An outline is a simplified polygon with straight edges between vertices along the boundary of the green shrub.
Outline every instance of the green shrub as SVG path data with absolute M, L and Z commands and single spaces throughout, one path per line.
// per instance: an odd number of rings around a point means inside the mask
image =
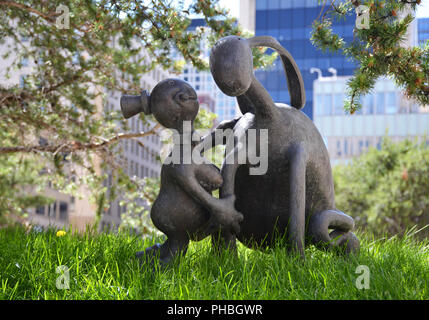
M 401 234 L 412 228 L 422 228 L 429 224 L 429 148 L 423 143 L 407 140 L 395 144 L 389 138 L 384 138 L 381 149 L 370 148 L 368 152 L 356 159 L 350 164 L 337 166 L 333 169 L 336 197 L 336 207 L 354 217 L 356 221 L 356 225 L 372 232 L 376 235 L 387 234 Z M 429 233 L 429 227 L 418 233 L 423 237 L 427 237 Z

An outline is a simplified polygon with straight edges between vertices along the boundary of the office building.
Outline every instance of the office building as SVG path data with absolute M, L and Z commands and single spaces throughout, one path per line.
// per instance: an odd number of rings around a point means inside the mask
M 388 78 L 380 78 L 376 83 L 374 90 L 360 101 L 363 107 L 352 115 L 345 113 L 343 106 L 348 76 L 336 76 L 320 77 L 314 81 L 314 122 L 321 134 L 326 144 L 333 165 L 346 162 L 354 157 L 358 156 L 364 152 L 370 147 L 380 148 L 383 137 L 387 136 L 394 141 L 398 141 L 408 138 L 417 138 L 429 142 L 429 109 L 418 105 L 405 97 L 402 90 L 396 86 L 393 80 Z
M 417 20 L 418 39 L 419 45 L 422 45 L 426 43 L 429 39 L 429 18 L 421 18 Z
M 230 97 L 221 92 L 215 83 L 210 71 L 200 71 L 195 68 L 190 63 L 185 66 L 183 73 L 179 77 L 188 82 L 196 91 L 200 101 L 200 107 L 205 107 L 205 105 L 201 105 L 201 97 L 206 97 L 203 99 L 208 99 L 214 102 L 214 109 L 209 110 L 217 114 L 216 122 L 233 119 L 237 114 L 238 109 L 236 107 L 237 103 L 235 97 Z M 205 19 L 193 19 L 187 30 L 192 31 L 198 28 L 202 28 L 206 27 Z M 204 41 L 200 44 L 204 59 L 209 59 L 210 52 L 210 48 L 207 41 Z
M 159 158 L 162 146 L 162 142 L 159 135 L 152 134 L 145 137 L 139 138 L 122 140 L 119 146 L 120 150 L 118 161 L 126 171 L 131 178 L 135 177 L 141 179 L 146 177 L 153 178 L 159 177 L 161 168 L 161 164 Z M 103 215 L 100 221 L 100 230 L 114 230 L 118 228 L 121 223 L 121 215 L 127 212 L 127 205 L 121 206 L 121 201 L 125 199 L 120 195 L 115 199 L 109 199 L 110 205 L 108 209 Z M 146 90 L 150 93 L 158 82 L 172 77 L 170 73 L 160 68 L 156 68 L 145 74 L 141 75 L 140 80 L 141 90 Z M 156 121 L 149 121 L 145 124 L 137 115 L 127 120 L 129 130 L 125 132 L 133 133 L 145 132 L 151 129 L 156 125 Z M 105 112 L 120 111 L 120 103 L 121 93 L 113 91 L 106 91 L 104 108 Z M 109 189 L 117 182 L 113 180 L 111 172 L 107 172 L 108 178 L 103 184 Z M 136 200 L 139 206 L 148 207 L 145 199 L 141 198 Z M 124 127 L 120 130 L 124 133 Z
M 318 68 L 325 72 L 330 68 L 335 68 L 339 76 L 352 75 L 355 65 L 339 53 L 325 53 L 313 46 L 310 41 L 311 25 L 318 16 L 322 9 L 317 0 L 255 0 L 255 34 L 273 36 L 292 54 L 302 74 L 306 93 L 306 104 L 302 111 L 313 119 L 313 82 L 316 78 L 315 74 L 310 73 L 311 68 Z M 278 58 L 273 66 L 266 70 L 256 70 L 256 76 L 272 96 L 275 102 L 289 103 L 289 98 L 285 76 L 280 58 Z M 347 41 L 351 41 L 353 37 L 353 29 L 355 25 L 355 15 L 350 15 L 343 21 L 333 23 L 333 31 Z
M 89 198 L 90 191 L 84 186 L 78 190 L 81 197 L 75 197 L 59 192 L 50 183 L 43 192 L 44 195 L 54 199 L 53 203 L 28 210 L 28 219 L 30 223 L 44 227 L 51 226 L 58 228 L 67 227 L 71 225 L 75 228 L 82 231 L 89 225 L 94 223 L 97 208 L 95 204 L 90 203 Z M 144 148 L 135 140 L 124 140 L 120 143 L 121 148 L 120 161 L 130 176 L 145 177 L 158 177 L 161 166 L 157 158 L 161 149 L 161 140 L 156 134 L 138 139 L 145 146 Z M 16 55 L 3 56 L 12 39 L 6 39 L 5 43 L 0 46 L 0 65 L 0 81 L 3 87 L 18 85 L 23 86 L 25 77 L 32 72 L 35 62 L 30 59 L 22 59 L 22 68 L 12 73 L 10 78 L 6 78 L 6 68 L 16 59 Z M 115 229 L 121 223 L 121 214 L 127 210 L 119 205 L 121 198 L 107 200 L 111 202 L 109 208 L 103 215 L 100 221 L 100 229 Z M 99 114 L 115 110 L 120 111 L 120 99 L 121 93 L 108 91 L 101 88 L 96 88 L 105 92 L 105 98 L 98 96 L 94 102 Z M 151 91 L 158 82 L 171 76 L 168 72 L 159 68 L 156 68 L 150 72 L 141 76 L 140 83 L 142 88 Z M 131 132 L 140 132 L 150 129 L 155 123 L 144 124 L 136 116 L 128 120 L 128 126 Z M 109 188 L 115 183 L 110 173 L 104 185 Z M 102 160 L 95 157 L 96 172 L 101 174 L 100 164 Z M 85 173 L 77 166 L 72 166 L 77 176 Z M 41 137 L 37 138 L 43 144 L 43 132 Z M 22 37 L 21 41 L 25 43 L 29 40 Z M 204 104 L 211 105 L 210 101 L 206 99 Z M 144 201 L 140 199 L 141 204 L 145 205 Z
M 84 196 L 83 198 L 74 197 L 60 192 L 53 187 L 49 182 L 48 185 L 41 193 L 45 196 L 54 199 L 51 204 L 30 209 L 28 212 L 28 221 L 33 224 L 39 225 L 44 227 L 51 226 L 58 228 L 62 228 L 71 225 L 76 229 L 81 231 L 85 229 L 87 225 L 91 225 L 94 220 L 96 208 L 93 204 L 88 201 L 88 197 Z M 24 86 L 24 81 L 27 75 L 30 74 L 36 63 L 31 59 L 22 59 L 20 62 L 23 68 L 17 69 L 10 73 L 10 77 L 7 76 L 7 67 L 12 65 L 17 55 L 11 54 L 5 57 L 5 53 L 9 51 L 8 46 L 12 44 L 13 39 L 7 38 L 0 46 L 0 82 L 2 86 L 6 88 L 13 87 L 17 85 Z M 48 133 L 42 131 L 41 137 L 28 136 L 28 142 L 30 143 L 43 145 L 47 141 L 42 137 Z M 89 192 L 86 187 L 82 187 L 77 191 L 83 195 L 87 195 Z M 99 111 L 102 107 L 101 100 L 96 98 L 94 103 Z M 73 169 L 78 175 L 81 171 L 81 168 L 73 166 L 68 169 Z M 30 43 L 27 38 L 21 37 L 20 41 L 24 44 Z M 35 189 L 30 189 L 25 191 L 33 194 L 37 193 Z M 40 174 L 48 174 L 49 168 L 45 168 Z M 95 158 L 95 170 L 98 171 L 98 162 Z

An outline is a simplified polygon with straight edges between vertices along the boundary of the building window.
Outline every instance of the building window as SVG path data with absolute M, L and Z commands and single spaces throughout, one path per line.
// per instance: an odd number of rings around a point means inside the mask
M 386 95 L 386 114 L 396 114 L 397 112 L 397 104 L 396 93 L 394 92 L 387 92 Z
M 342 115 L 344 114 L 343 105 L 343 95 L 341 94 L 334 94 L 334 115 Z
M 376 113 L 379 114 L 384 114 L 384 106 L 385 100 L 384 93 L 377 93 L 376 96 L 377 103 L 376 104 Z
M 68 204 L 65 202 L 60 202 L 59 209 L 59 219 L 63 221 L 67 221 L 68 217 Z
M 364 97 L 363 106 L 366 115 L 367 114 L 373 114 L 374 112 L 373 94 L 369 94 Z
M 44 215 L 45 213 L 45 207 L 43 206 L 38 206 L 40 207 L 36 207 L 35 213 L 39 215 Z
M 359 147 L 359 151 L 358 149 L 359 153 L 362 153 L 363 149 L 363 147 L 364 145 L 362 140 L 359 140 L 359 145 L 358 143 Z
M 341 149 L 341 140 L 337 140 L 337 156 L 340 157 L 341 157 L 342 154 Z
M 380 138 L 379 137 L 377 143 L 376 148 L 379 150 L 381 150 L 382 146 L 382 139 Z
M 322 104 L 323 111 L 322 115 L 332 115 L 332 98 L 331 94 L 326 94 L 324 95 L 323 96 L 323 106 Z

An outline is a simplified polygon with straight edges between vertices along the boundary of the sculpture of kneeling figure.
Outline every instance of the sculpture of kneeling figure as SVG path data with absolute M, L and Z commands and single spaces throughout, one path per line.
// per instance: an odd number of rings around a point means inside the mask
M 341 247 L 346 253 L 358 252 L 360 242 L 352 232 L 354 225 L 353 219 L 336 208 L 334 198 L 334 187 L 328 151 L 319 132 L 314 124 L 300 109 L 305 105 L 305 93 L 303 81 L 299 70 L 291 54 L 273 38 L 268 36 L 258 36 L 250 39 L 234 36 L 229 36 L 219 40 L 212 49 L 210 56 L 210 69 L 216 83 L 222 92 L 229 96 L 236 97 L 243 117 L 221 124 L 222 128 L 231 128 L 234 132 L 233 137 L 234 141 L 245 141 L 250 131 L 260 134 L 262 130 L 268 131 L 268 172 L 260 175 L 251 175 L 252 163 L 248 160 L 243 164 L 238 162 L 237 158 L 240 151 L 239 144 L 226 155 L 221 171 L 223 182 L 220 192 L 220 198 L 236 195 L 236 209 L 242 213 L 244 217 L 238 233 L 221 230 L 219 239 L 213 242 L 221 246 L 235 247 L 236 239 L 252 248 L 273 247 L 278 237 L 285 237 L 285 243 L 289 248 L 298 252 L 304 257 L 304 246 L 311 243 L 321 248 Z M 268 92 L 256 78 L 254 74 L 252 48 L 262 46 L 272 48 L 279 53 L 286 75 L 291 105 L 276 104 Z M 201 144 L 202 151 L 214 146 L 213 135 L 208 135 Z M 261 146 L 259 142 L 254 147 L 253 153 L 261 153 Z
M 151 258 L 155 256 L 159 257 L 161 264 L 166 264 L 179 254 L 185 254 L 190 240 L 199 241 L 211 234 L 220 226 L 233 228 L 234 233 L 239 231 L 239 223 L 243 218 L 241 214 L 234 209 L 235 196 L 231 196 L 220 199 L 213 197 L 211 192 L 221 187 L 223 180 L 219 169 L 215 166 L 206 162 L 199 164 L 195 163 L 191 156 L 185 153 L 184 143 L 189 142 L 193 144 L 189 147 L 191 152 L 195 145 L 192 141 L 185 141 L 185 135 L 190 136 L 193 131 L 193 122 L 198 113 L 199 105 L 196 92 L 188 83 L 179 79 L 167 79 L 158 83 L 149 96 L 144 90 L 141 96 L 122 96 L 121 101 L 121 107 L 124 117 L 128 118 L 140 112 L 153 115 L 160 124 L 167 128 L 174 129 L 178 134 L 181 142 L 174 144 L 172 154 L 180 155 L 178 160 L 168 164 L 163 164 L 161 171 L 161 184 L 159 194 L 152 207 L 150 215 L 154 225 L 169 237 L 162 245 L 158 244 L 136 254 L 138 258 Z M 185 132 L 184 120 L 190 122 L 190 132 Z M 185 156 L 190 158 L 190 163 L 184 160 Z

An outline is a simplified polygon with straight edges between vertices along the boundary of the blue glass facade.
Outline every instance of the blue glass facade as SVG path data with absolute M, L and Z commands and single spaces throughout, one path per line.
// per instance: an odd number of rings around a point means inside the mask
M 429 40 L 429 18 L 422 18 L 418 19 L 418 39 L 419 45 L 421 45 L 427 41 Z
M 340 54 L 330 53 L 324 53 L 312 45 L 310 41 L 311 26 L 313 21 L 318 17 L 322 7 L 318 5 L 317 0 L 256 0 L 256 22 L 255 31 L 256 35 L 270 35 L 277 39 L 293 56 L 302 74 L 306 92 L 306 105 L 303 111 L 313 120 L 313 82 L 317 77 L 316 73 L 311 74 L 309 70 L 313 67 L 321 69 L 324 76 L 330 75 L 328 68 L 335 68 L 339 76 L 352 75 L 356 65 Z M 274 65 L 267 70 L 257 70 L 256 76 L 270 93 L 276 102 L 289 103 L 286 80 L 280 59 L 277 59 Z M 352 40 L 356 17 L 351 15 L 345 20 L 333 22 L 333 30 L 347 42 Z

